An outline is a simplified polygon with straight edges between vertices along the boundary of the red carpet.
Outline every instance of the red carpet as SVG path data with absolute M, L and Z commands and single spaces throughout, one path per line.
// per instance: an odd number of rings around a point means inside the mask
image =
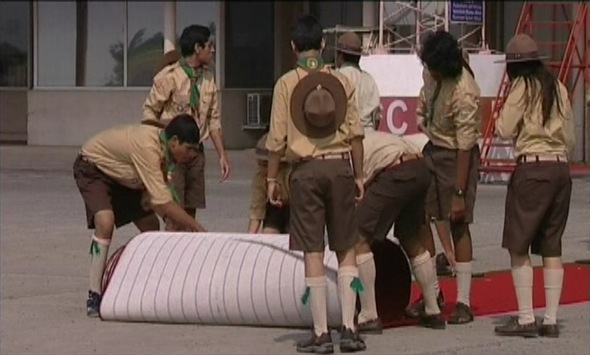
M 476 316 L 517 311 L 517 304 L 510 271 L 506 271 L 490 272 L 479 278 L 473 278 L 472 283 L 471 306 Z M 590 265 L 584 264 L 564 264 L 564 282 L 560 304 L 567 304 L 590 301 Z M 443 313 L 447 318 L 454 307 L 456 296 L 456 278 L 440 278 L 440 285 L 446 301 Z M 544 308 L 545 302 L 542 267 L 534 267 L 533 303 L 535 308 Z M 383 326 L 392 327 L 416 324 L 417 320 L 406 318 L 398 319 Z M 412 283 L 411 304 L 421 295 L 420 289 L 416 282 Z

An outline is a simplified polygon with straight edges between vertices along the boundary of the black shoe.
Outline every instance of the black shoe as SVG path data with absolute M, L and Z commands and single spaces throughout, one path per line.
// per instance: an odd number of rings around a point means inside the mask
M 439 314 L 431 315 L 421 315 L 420 318 L 419 325 L 426 328 L 439 329 L 445 329 L 446 327 L 446 323 L 444 319 L 440 313 Z
M 537 337 L 540 331 L 535 321 L 530 323 L 521 325 L 518 321 L 518 318 L 514 318 L 509 321 L 504 325 L 495 327 L 495 333 L 499 335 L 506 336 L 514 336 L 531 337 L 529 338 Z
M 363 322 L 358 324 L 356 328 L 359 333 L 362 334 L 382 334 L 383 332 L 383 328 L 381 320 L 379 318 L 375 318 L 375 319 Z
M 559 337 L 559 329 L 557 325 L 558 324 L 551 324 L 547 325 L 543 324 L 539 327 L 539 335 L 544 337 L 557 338 Z
M 413 318 L 418 318 L 424 315 L 425 310 L 425 306 L 423 298 L 423 295 L 421 295 L 420 298 L 407 308 L 406 309 L 406 316 Z M 440 310 L 442 310 L 444 306 L 445 302 L 443 294 L 441 290 L 440 290 L 437 298 L 437 302 Z
M 304 341 L 297 344 L 297 352 L 306 353 L 326 354 L 330 354 L 334 352 L 333 344 L 330 333 L 324 333 L 319 336 L 318 337 L 312 329 L 312 333 L 310 338 Z
M 464 303 L 458 302 L 448 320 L 448 324 L 463 324 L 471 322 L 475 319 L 474 318 L 471 308 Z
M 343 353 L 348 353 L 362 351 L 366 350 L 366 345 L 364 341 L 357 332 L 351 330 L 347 328 L 343 328 L 340 335 L 340 351 Z
M 88 298 L 86 303 L 87 307 L 87 316 L 92 317 L 94 318 L 99 317 L 99 313 L 101 300 L 101 295 L 97 293 L 92 291 L 88 291 Z
M 436 264 L 437 276 L 451 276 L 453 273 L 452 269 L 448 260 L 444 254 L 445 253 L 440 253 L 436 256 L 435 260 Z

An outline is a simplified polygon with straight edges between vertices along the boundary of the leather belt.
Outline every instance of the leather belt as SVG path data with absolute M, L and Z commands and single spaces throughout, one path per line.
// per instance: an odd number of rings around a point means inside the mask
M 401 157 L 386 167 L 384 170 L 390 169 L 395 167 L 399 165 L 410 161 L 417 160 L 422 158 L 422 154 L 403 154 Z
M 522 155 L 517 158 L 517 163 L 523 163 L 546 162 L 568 162 L 568 158 L 562 155 Z
M 300 158 L 294 162 L 305 162 L 313 160 L 347 160 L 350 158 L 350 154 L 347 152 L 345 153 L 331 153 L 319 155 L 317 156 Z

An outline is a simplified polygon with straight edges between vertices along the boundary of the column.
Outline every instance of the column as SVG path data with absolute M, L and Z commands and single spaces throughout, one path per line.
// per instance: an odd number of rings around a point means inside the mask
M 175 48 L 176 30 L 176 1 L 166 1 L 164 4 L 164 53 L 174 49 Z

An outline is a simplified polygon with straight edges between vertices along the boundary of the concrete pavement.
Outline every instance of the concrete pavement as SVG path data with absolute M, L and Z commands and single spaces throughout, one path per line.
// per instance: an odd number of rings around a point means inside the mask
M 85 317 L 84 303 L 87 287 L 89 232 L 85 228 L 84 209 L 70 170 L 78 149 L 69 147 L 0 146 L 0 291 L 0 354 L 260 354 L 295 353 L 294 343 L 308 334 L 303 330 L 268 328 L 103 322 Z M 367 336 L 368 354 L 511 354 L 524 353 L 547 354 L 590 354 L 590 302 L 561 307 L 559 315 L 563 336 L 558 339 L 542 339 L 502 338 L 494 336 L 492 327 L 505 316 L 480 317 L 467 326 L 448 326 L 446 330 L 438 331 L 407 327 L 386 330 L 383 336 Z M 209 231 L 241 232 L 246 230 L 251 177 L 255 167 L 252 151 L 231 151 L 229 155 L 232 171 L 230 180 L 220 184 L 215 152 L 207 151 L 207 209 L 198 214 Z M 500 248 L 506 186 L 479 185 L 474 231 L 474 272 L 507 269 L 509 264 L 507 253 Z M 588 258 L 590 245 L 589 220 L 590 178 L 574 179 L 570 216 L 563 243 L 564 262 Z M 137 233 L 134 227 L 128 226 L 116 231 L 111 253 Z M 533 264 L 540 265 L 540 259 L 533 258 Z

